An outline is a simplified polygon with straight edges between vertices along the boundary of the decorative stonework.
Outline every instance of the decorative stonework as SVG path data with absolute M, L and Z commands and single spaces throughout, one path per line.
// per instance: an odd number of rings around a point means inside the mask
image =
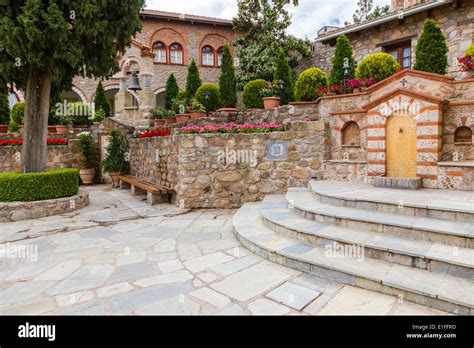
M 0 202 L 0 222 L 11 222 L 43 218 L 48 216 L 64 214 L 70 212 L 86 207 L 89 203 L 89 193 L 86 191 L 80 190 L 78 194 L 74 196 L 56 199 L 30 202 Z

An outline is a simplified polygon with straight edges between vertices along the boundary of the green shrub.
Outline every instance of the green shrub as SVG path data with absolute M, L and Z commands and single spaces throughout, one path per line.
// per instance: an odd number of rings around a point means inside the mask
M 95 168 L 97 156 L 96 158 L 96 149 L 93 138 L 90 132 L 83 132 L 78 135 L 78 149 L 81 154 L 81 165 L 83 169 L 88 169 Z M 99 109 L 103 113 L 103 109 Z
M 210 111 L 214 111 L 220 108 L 220 94 L 218 86 L 214 84 L 210 83 L 205 83 L 197 90 L 196 95 L 195 97 L 198 102 L 204 105 L 206 105 L 205 91 L 209 91 L 210 92 L 209 103 L 209 109 Z
M 181 90 L 173 100 L 172 100 L 170 109 L 174 111 L 177 114 L 183 114 L 188 113 L 188 108 L 190 103 L 190 99 L 188 97 L 187 91 L 185 90 Z
M 295 95 L 298 101 L 313 101 L 317 99 L 317 95 L 316 91 L 323 86 L 327 86 L 328 82 L 327 77 L 321 69 L 313 67 L 301 72 L 297 80 L 295 88 Z
M 396 59 L 391 55 L 383 52 L 373 53 L 366 56 L 359 64 L 356 70 L 356 78 L 363 78 L 372 77 L 378 82 L 396 73 L 400 68 L 400 66 Z
M 81 102 L 75 102 L 68 105 L 67 115 L 72 122 L 73 125 L 91 125 L 93 122 L 93 118 L 89 116 L 91 112 L 88 104 Z
M 349 71 L 348 80 L 354 77 L 356 67 L 356 63 L 353 55 L 353 51 L 352 46 L 350 42 L 346 36 L 343 34 L 338 36 L 333 59 L 332 62 L 332 68 L 329 77 L 329 84 L 339 84 L 343 83 L 344 77 L 344 72 L 343 67 L 344 63 L 344 59 L 347 58 L 349 63 Z
M 164 98 L 165 100 L 165 109 L 169 110 L 172 106 L 172 100 L 176 98 L 178 95 L 179 91 L 179 87 L 176 79 L 173 73 L 168 78 L 166 82 L 166 86 Z
M 448 57 L 447 59 L 448 49 L 444 33 L 434 20 L 428 19 L 424 22 L 423 29 L 418 39 L 416 47 L 415 60 L 414 69 L 443 75 L 446 74 L 448 65 Z
M 69 197 L 77 194 L 79 190 L 79 177 L 77 169 L 66 168 L 64 169 L 53 169 L 38 173 L 20 173 L 14 172 L 0 173 L 0 201 L 4 202 L 23 201 L 34 201 Z
M 95 111 L 94 116 L 93 122 L 100 122 L 104 120 L 107 116 L 104 110 L 102 109 L 100 109 Z
M 156 119 L 165 119 L 168 117 L 172 117 L 176 115 L 176 113 L 175 112 L 171 110 L 167 110 L 163 108 L 159 107 L 158 107 L 154 109 L 153 114 L 153 118 Z
M 221 98 L 221 103 L 223 107 L 228 108 L 235 108 L 237 103 L 237 99 L 236 90 L 237 87 L 236 82 L 236 76 L 235 69 L 232 56 L 228 45 L 225 45 L 222 57 L 221 74 L 219 78 L 219 87 Z
M 274 76 L 274 80 L 275 84 L 279 85 L 281 80 L 284 82 L 284 86 L 283 91 L 280 91 L 282 100 L 282 105 L 286 105 L 290 102 L 294 101 L 295 96 L 294 93 L 294 86 L 293 75 L 292 71 L 288 62 L 287 56 L 282 48 L 280 48 L 275 65 Z
M 186 90 L 188 95 L 188 99 L 192 100 L 195 96 L 197 90 L 201 87 L 202 83 L 197 65 L 194 59 L 193 59 L 188 69 L 188 72 L 186 84 Z
M 0 91 L 0 125 L 8 125 L 10 121 L 10 112 L 8 100 L 8 97 L 6 93 L 1 93 Z
M 105 172 L 109 173 L 116 172 L 126 172 L 129 167 L 129 163 L 125 157 L 125 137 L 119 130 L 113 129 L 110 133 L 110 139 L 109 143 L 106 148 L 106 157 L 102 162 L 102 166 Z
M 109 102 L 107 98 L 101 81 L 99 81 L 99 82 L 96 89 L 96 93 L 94 98 L 95 110 L 97 111 L 102 109 L 105 113 L 106 117 L 110 117 L 111 115 L 111 107 Z
M 258 79 L 249 82 L 244 86 L 243 95 L 243 102 L 247 108 L 263 108 L 264 106 L 263 101 L 261 95 L 261 90 L 268 88 L 268 82 L 262 79 Z
M 468 48 L 466 49 L 465 54 L 466 55 L 474 55 L 474 44 L 473 44 Z
M 13 107 L 11 111 L 11 117 L 9 126 L 9 130 L 13 132 L 15 132 L 19 131 L 20 126 L 23 125 L 23 122 L 25 110 L 25 103 L 23 102 L 17 102 Z

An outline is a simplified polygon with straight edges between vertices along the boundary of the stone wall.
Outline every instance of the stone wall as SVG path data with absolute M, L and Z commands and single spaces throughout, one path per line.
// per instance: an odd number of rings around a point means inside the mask
M 76 141 L 71 139 L 68 145 L 60 145 L 48 146 L 47 155 L 47 160 L 46 164 L 47 168 L 79 168 L 80 162 L 77 157 L 74 149 Z M 0 149 L 0 172 L 21 171 L 21 146 L 9 147 L 2 146 Z
M 314 122 L 294 122 L 289 131 L 258 134 L 219 134 L 179 135 L 159 138 L 135 139 L 130 141 L 132 174 L 156 183 L 172 186 L 175 192 L 174 202 L 182 207 L 195 208 L 231 208 L 241 206 L 244 202 L 261 200 L 265 195 L 275 193 L 285 193 L 288 187 L 305 186 L 312 177 L 322 178 L 321 166 L 323 161 L 328 155 L 325 144 L 327 143 L 327 125 L 319 120 Z M 280 141 L 287 146 L 288 153 L 284 159 L 272 159 L 267 157 L 267 147 L 271 141 Z
M 348 39 L 351 41 L 354 51 L 356 61 L 359 62 L 369 53 L 379 52 L 383 51 L 384 46 L 388 45 L 395 40 L 404 40 L 411 41 L 412 55 L 412 67 L 415 61 L 415 52 L 418 36 L 421 32 L 424 20 L 429 17 L 427 12 L 417 14 L 406 17 L 402 20 L 396 20 L 371 28 L 347 34 Z M 459 77 L 463 74 L 459 71 L 458 63 L 456 58 L 463 55 L 466 48 L 472 44 L 474 36 L 474 0 L 456 1 L 455 5 L 449 4 L 431 11 L 430 17 L 438 23 L 445 33 L 449 50 L 448 58 L 449 66 L 449 74 L 453 76 Z M 313 66 L 322 68 L 324 71 L 329 72 L 331 68 L 331 62 L 335 40 L 331 42 L 318 42 L 314 45 L 311 57 L 304 59 L 300 68 L 300 70 Z

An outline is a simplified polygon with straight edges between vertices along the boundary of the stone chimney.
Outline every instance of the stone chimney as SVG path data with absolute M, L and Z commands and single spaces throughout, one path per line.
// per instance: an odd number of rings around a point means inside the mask
M 391 10 L 394 12 L 398 12 L 398 11 L 407 9 L 416 5 L 417 5 L 431 1 L 429 0 L 391 0 Z

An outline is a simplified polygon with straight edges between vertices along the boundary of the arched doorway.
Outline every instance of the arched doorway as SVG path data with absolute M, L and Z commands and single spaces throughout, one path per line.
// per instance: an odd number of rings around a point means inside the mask
M 413 178 L 417 176 L 416 158 L 417 152 L 417 144 L 416 125 L 414 117 L 411 116 L 403 112 L 395 112 L 392 116 L 388 118 L 386 126 L 386 176 L 390 177 L 407 178 Z
M 112 113 L 112 115 L 115 115 L 115 95 L 119 92 L 119 88 L 117 87 L 115 88 L 109 88 L 105 90 L 105 94 L 107 99 L 108 100 L 111 107 Z
M 165 88 L 161 88 L 156 91 L 155 90 L 156 103 L 156 107 L 160 107 L 164 108 L 165 106 Z

